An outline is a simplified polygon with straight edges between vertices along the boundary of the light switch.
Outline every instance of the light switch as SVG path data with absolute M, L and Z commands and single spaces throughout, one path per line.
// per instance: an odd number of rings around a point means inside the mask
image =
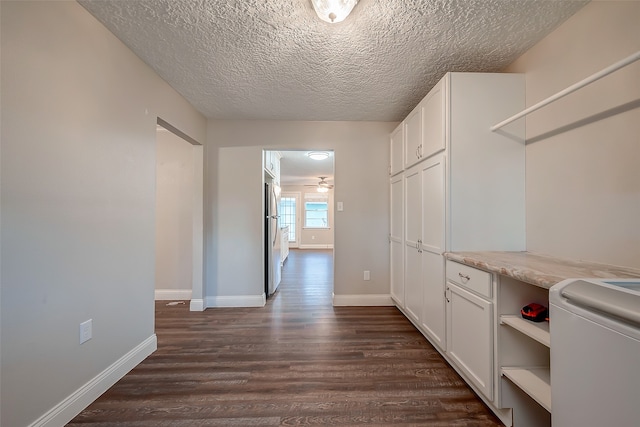
M 81 323 L 79 333 L 80 331 L 80 344 L 82 344 L 92 338 L 92 319 L 90 319 L 86 321 Z
M 343 211 L 343 202 L 337 202 L 337 210 L 339 211 Z

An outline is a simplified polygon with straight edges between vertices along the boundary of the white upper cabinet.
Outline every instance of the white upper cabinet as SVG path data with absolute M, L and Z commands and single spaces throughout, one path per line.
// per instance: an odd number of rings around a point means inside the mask
M 405 169 L 417 163 L 422 159 L 421 155 L 422 145 L 422 106 L 419 104 L 409 115 L 403 122 L 404 128 L 404 144 L 405 148 L 404 153 L 405 158 L 404 165 Z
M 429 93 L 416 107 L 403 122 L 404 126 L 405 152 L 404 165 L 405 169 L 445 149 L 446 148 L 445 129 L 445 115 L 446 107 L 445 84 L 445 78 L 435 85 Z
M 404 124 L 402 123 L 391 133 L 390 140 L 390 175 L 392 176 L 404 170 L 404 155 L 403 157 L 404 149 Z
M 444 78 L 433 88 L 420 104 L 422 117 L 422 145 L 421 152 L 422 158 L 426 158 L 445 149 L 446 145 L 445 134 L 445 92 L 444 88 L 445 84 Z
M 280 165 L 281 153 L 277 151 L 264 151 L 264 170 L 268 172 L 269 175 L 273 177 L 275 184 L 280 185 Z

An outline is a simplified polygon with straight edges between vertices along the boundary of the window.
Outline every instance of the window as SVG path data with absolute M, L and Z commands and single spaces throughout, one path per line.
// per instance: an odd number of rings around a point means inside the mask
M 296 242 L 296 197 L 282 196 L 280 202 L 280 210 L 279 208 L 281 225 L 284 226 L 289 226 L 289 242 Z
M 305 227 L 310 228 L 329 228 L 328 219 L 328 198 L 320 195 L 313 195 L 305 194 L 305 201 L 304 205 L 305 211 Z

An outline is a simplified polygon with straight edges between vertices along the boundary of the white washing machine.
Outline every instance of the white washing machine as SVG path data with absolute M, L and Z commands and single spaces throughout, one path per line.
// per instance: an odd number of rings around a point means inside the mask
M 549 296 L 550 307 L 552 427 L 635 427 L 640 426 L 640 278 L 619 280 L 585 279 L 570 279 L 559 283 L 551 288 Z

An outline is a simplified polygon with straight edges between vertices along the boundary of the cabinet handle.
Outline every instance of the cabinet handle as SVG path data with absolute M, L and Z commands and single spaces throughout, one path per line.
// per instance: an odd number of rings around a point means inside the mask
M 463 275 L 462 273 L 458 273 L 459 277 L 464 280 L 469 281 L 470 279 L 471 278 L 467 275 Z
M 422 158 L 423 154 L 422 153 L 422 144 L 421 144 L 418 146 L 419 158 Z
M 447 292 L 450 290 L 449 287 L 447 287 L 444 293 L 445 298 L 448 304 L 449 302 L 450 304 L 450 299 L 448 297 Z
M 419 159 L 420 158 L 419 153 L 419 145 L 416 149 L 415 153 L 417 158 Z

